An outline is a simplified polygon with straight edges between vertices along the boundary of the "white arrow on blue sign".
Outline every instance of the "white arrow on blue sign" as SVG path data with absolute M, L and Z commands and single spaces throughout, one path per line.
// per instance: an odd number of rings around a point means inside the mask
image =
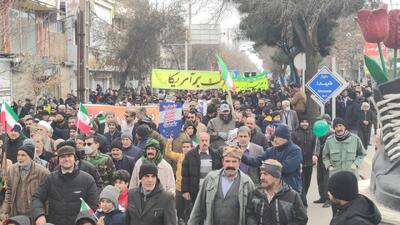
M 323 67 L 323 68 L 319 70 L 307 84 L 306 86 L 322 103 L 326 103 L 327 102 L 335 95 L 337 91 L 341 91 L 343 86 L 347 83 L 346 82 L 343 78 L 336 74 L 330 71 L 327 67 Z

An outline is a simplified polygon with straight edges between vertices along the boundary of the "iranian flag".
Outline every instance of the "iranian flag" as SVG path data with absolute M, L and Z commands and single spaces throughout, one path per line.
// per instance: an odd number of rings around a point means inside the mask
M 81 198 L 80 199 L 81 201 L 80 212 L 83 212 L 88 213 L 92 215 L 97 218 L 94 212 L 86 202 Z
M 18 124 L 19 117 L 18 117 L 8 103 L 4 102 L 3 102 L 1 107 L 0 122 L 0 123 L 2 127 L 7 126 L 5 131 L 9 131 L 16 125 L 14 124 Z
M 216 53 L 217 62 L 220 68 L 221 72 L 221 76 L 224 81 L 225 81 L 225 85 L 231 90 L 234 92 L 236 91 L 236 87 L 231 75 L 225 63 L 221 57 L 217 54 Z
M 90 118 L 86 109 L 82 103 L 81 102 L 79 109 L 76 120 L 77 128 L 83 133 L 87 133 L 91 130 L 92 126 L 92 122 Z

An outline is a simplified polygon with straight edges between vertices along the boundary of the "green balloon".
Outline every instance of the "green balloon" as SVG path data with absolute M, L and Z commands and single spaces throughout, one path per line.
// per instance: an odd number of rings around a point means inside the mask
M 317 122 L 316 120 L 313 126 L 313 132 L 316 137 L 321 137 L 325 135 L 329 130 L 329 125 L 326 120 L 318 120 Z

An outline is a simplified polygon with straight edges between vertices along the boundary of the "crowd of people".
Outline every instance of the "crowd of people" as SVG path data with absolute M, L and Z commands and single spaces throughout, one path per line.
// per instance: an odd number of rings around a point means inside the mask
M 173 95 L 163 91 L 126 96 L 117 104 L 117 93 L 109 90 L 104 94 L 100 86 L 90 95 L 90 102 L 97 103 L 140 106 L 165 101 L 175 101 L 183 104 L 182 116 L 183 124 L 181 132 L 177 138 L 162 136 L 144 106 L 132 111 L 128 106 L 122 119 L 111 111 L 99 113 L 92 120 L 90 132 L 84 133 L 77 129 L 78 102 L 71 93 L 65 100 L 41 98 L 34 103 L 27 99 L 13 104 L 13 109 L 20 119 L 19 123 L 6 132 L 3 126 L 0 130 L 2 146 L 2 202 L 2 217 L 4 224 L 107 225 L 151 225 L 202 224 L 206 225 L 307 224 L 307 197 L 314 166 L 317 166 L 317 179 L 320 198 L 313 203 L 332 208 L 333 215 L 331 225 L 352 224 L 378 224 L 381 220 L 379 211 L 368 198 L 358 193 L 359 168 L 368 148 L 373 124 L 377 120 L 369 101 L 372 92 L 369 87 L 351 85 L 337 99 L 337 116 L 332 122 L 328 113 L 319 118 L 330 124 L 330 130 L 323 137 L 316 137 L 312 130 L 312 124 L 317 118 L 310 118 L 307 114 L 307 97 L 297 85 L 284 90 L 272 83 L 268 91 L 251 91 L 233 94 L 233 102 L 223 91 L 176 91 Z M 199 100 L 206 100 L 208 104 L 205 114 L 199 109 Z M 82 205 L 93 210 L 82 210 Z

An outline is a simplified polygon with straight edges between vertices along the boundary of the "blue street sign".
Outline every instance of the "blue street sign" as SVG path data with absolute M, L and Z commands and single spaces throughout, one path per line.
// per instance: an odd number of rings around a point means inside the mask
M 324 67 L 316 73 L 313 77 L 307 84 L 307 88 L 323 103 L 324 103 L 328 102 L 337 91 L 342 89 L 342 88 L 345 83 L 345 81 L 340 77 L 334 73 L 331 72 L 328 68 Z

